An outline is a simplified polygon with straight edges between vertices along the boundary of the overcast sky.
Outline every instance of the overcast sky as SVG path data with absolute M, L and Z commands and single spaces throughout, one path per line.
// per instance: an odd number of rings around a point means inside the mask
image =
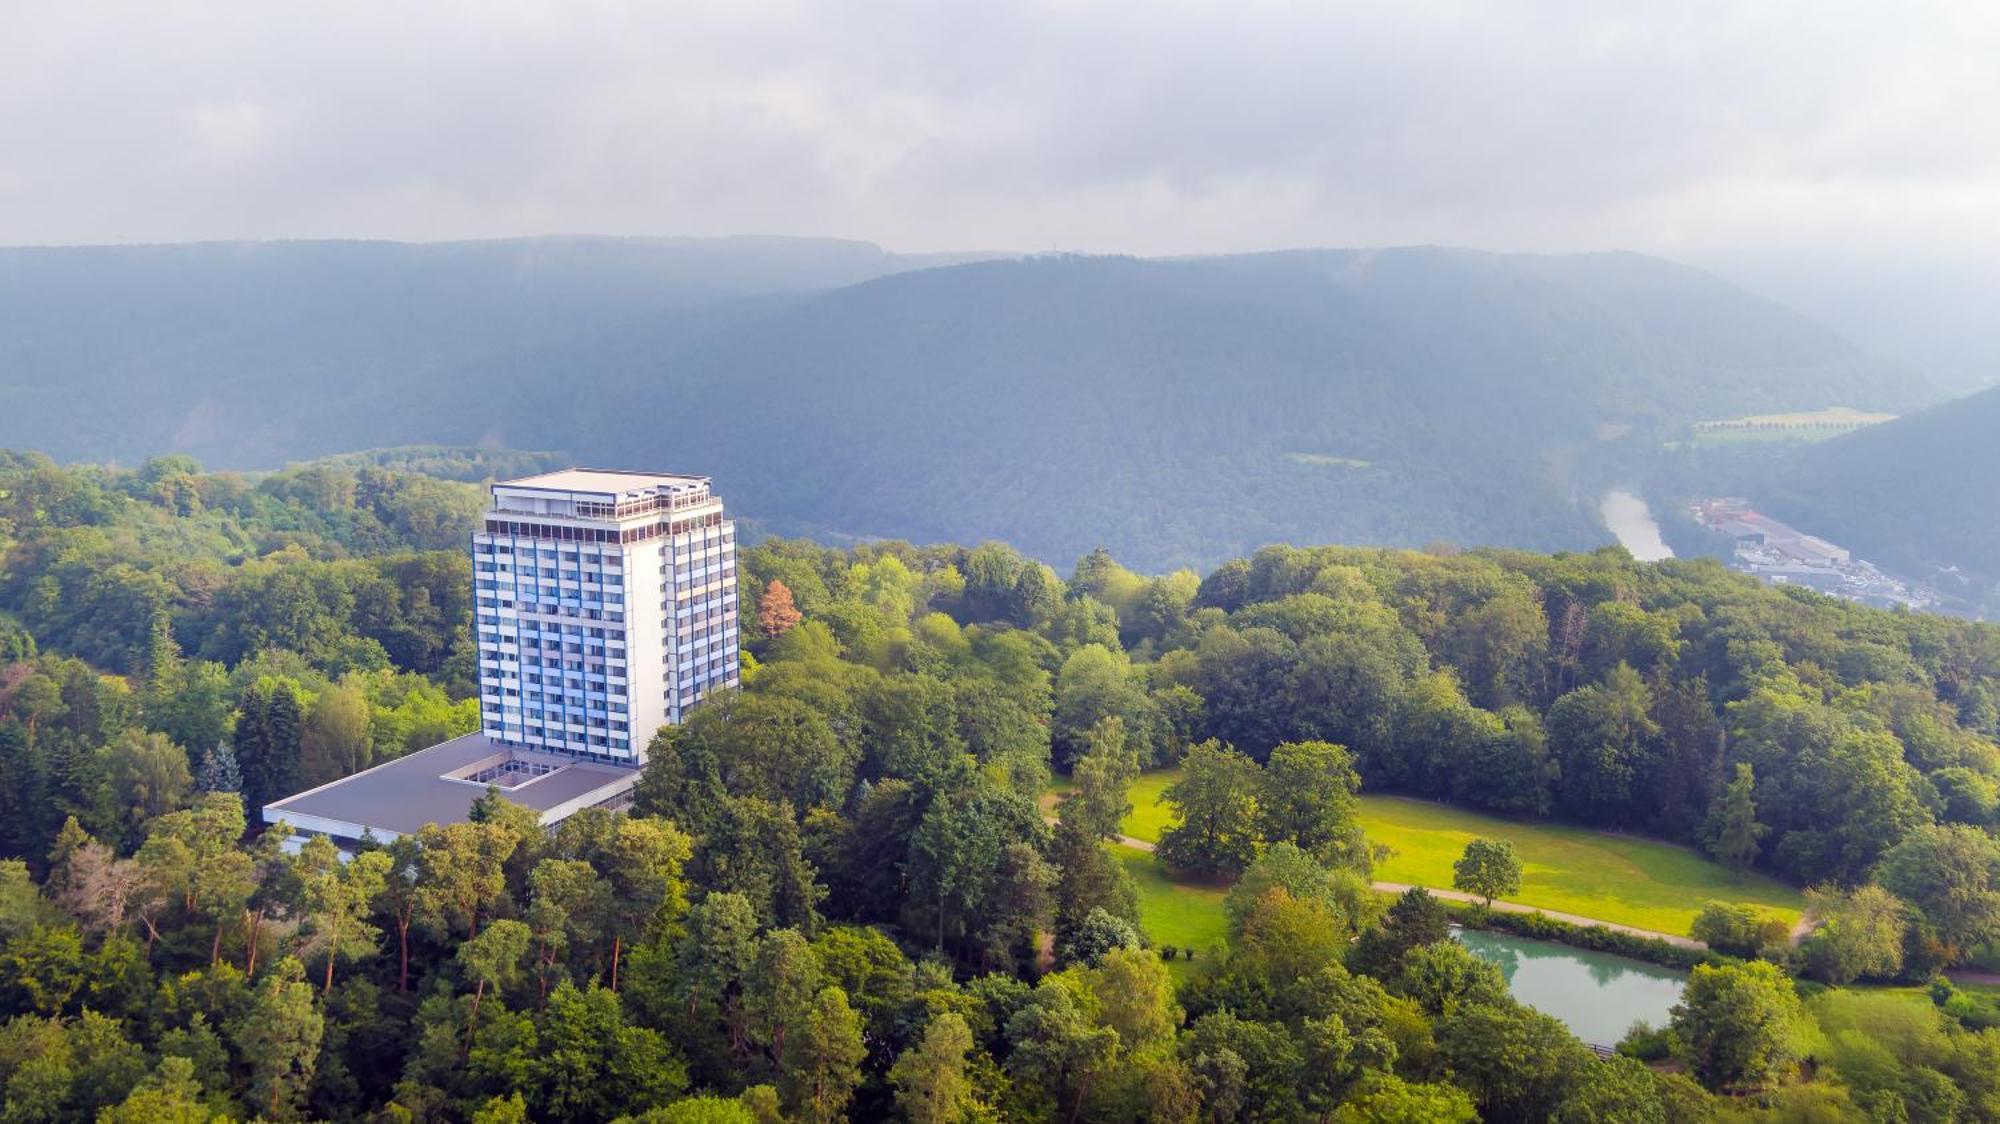
M 1285 246 L 1428 242 L 1517 249 L 1631 248 L 1689 258 L 1802 247 L 1954 253 L 2000 252 L 2000 3 L 1391 2 L 1235 3 L 762 3 L 266 0 L 246 4 L 0 0 L 0 244 L 302 237 L 463 238 L 555 232 L 821 234 L 870 239 L 895 249 L 1060 249 L 1171 253 Z

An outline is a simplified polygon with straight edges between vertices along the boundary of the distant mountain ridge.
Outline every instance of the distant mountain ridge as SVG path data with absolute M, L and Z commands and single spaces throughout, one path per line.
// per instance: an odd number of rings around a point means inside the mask
M 434 443 L 569 449 L 586 459 L 711 473 L 731 502 L 780 529 L 962 541 L 1004 537 L 1045 558 L 1070 559 L 1101 543 L 1142 568 L 1208 563 L 1278 540 L 1419 544 L 1435 540 L 1558 549 L 1606 541 L 1573 492 L 1570 466 L 1606 426 L 1668 429 L 1697 419 L 1835 404 L 1905 407 L 1908 377 L 1794 313 L 1692 269 L 1633 254 L 1502 255 L 1434 248 L 1299 251 L 1173 260 L 1062 256 L 935 265 L 855 243 L 631 244 L 615 239 L 429 246 L 294 244 L 122 260 L 116 251 L 0 251 L 0 405 L 0 445 L 40 447 L 62 458 L 137 458 L 172 448 L 222 467 L 271 465 L 355 448 Z
M 41 449 L 60 459 L 135 459 L 166 451 L 188 452 L 217 467 L 273 467 L 308 456 L 387 444 L 368 433 L 391 428 L 400 397 L 447 374 L 534 346 L 591 335 L 633 319 L 685 317 L 738 302 L 835 288 L 900 270 L 954 263 L 981 255 L 896 255 L 864 241 L 754 237 L 712 239 L 558 236 L 433 244 L 339 241 L 0 248 L 0 429 L 0 444 Z M 327 409 L 353 408 L 361 417 L 346 431 L 328 426 Z

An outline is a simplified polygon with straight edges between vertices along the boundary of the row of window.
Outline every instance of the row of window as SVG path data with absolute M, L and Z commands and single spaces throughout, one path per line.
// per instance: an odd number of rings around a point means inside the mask
M 622 539 L 619 532 L 607 529 L 579 527 L 560 524 L 550 524 L 487 519 L 484 525 L 487 534 L 565 542 L 614 543 L 636 541 L 627 530 Z
M 495 540 L 476 538 L 474 545 L 475 564 L 479 563 L 482 556 L 489 556 L 494 564 L 518 562 L 526 567 L 538 561 L 547 566 L 554 566 L 559 562 L 572 566 L 588 563 L 621 570 L 624 564 L 624 551 L 617 549 L 608 549 L 584 546 L 558 548 L 547 544 L 515 543 L 505 539 Z
M 622 620 L 623 594 L 604 594 L 601 599 L 594 598 L 586 604 L 582 598 L 568 598 L 555 601 L 519 600 L 507 594 L 512 591 L 501 591 L 498 596 L 487 595 L 495 591 L 479 591 L 480 595 L 475 598 L 476 606 L 488 609 L 511 609 L 526 613 L 538 613 L 545 616 L 563 616 L 588 620 L 611 619 Z M 615 618 L 602 614 L 619 613 Z M 608 606 L 621 606 L 615 610 Z
M 554 569 L 544 572 L 540 568 L 531 566 L 514 568 L 498 563 L 479 563 L 478 574 L 492 576 L 477 577 L 479 581 L 490 582 L 500 578 L 513 578 L 513 584 L 551 586 L 564 581 L 580 584 L 593 583 L 608 586 L 623 586 L 622 573 Z
M 523 744 L 586 759 L 608 762 L 629 761 L 632 757 L 627 736 L 622 734 L 574 734 L 558 731 L 545 735 L 541 731 L 525 729 L 520 725 L 494 722 L 486 725 L 483 732 L 490 738 L 509 744 Z
M 691 519 L 665 521 L 623 531 L 623 543 L 646 541 L 666 535 L 677 536 L 706 528 L 720 526 L 724 520 L 720 511 Z

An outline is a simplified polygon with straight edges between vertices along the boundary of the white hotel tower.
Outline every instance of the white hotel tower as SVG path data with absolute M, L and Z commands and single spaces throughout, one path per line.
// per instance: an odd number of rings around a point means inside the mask
M 494 484 L 483 528 L 471 536 L 481 729 L 264 806 L 265 823 L 289 823 L 295 833 L 389 840 L 431 824 L 464 821 L 475 800 L 494 786 L 550 826 L 586 807 L 620 808 L 629 803 L 651 737 L 713 690 L 739 685 L 735 530 L 705 478 L 576 468 Z
M 473 536 L 476 635 L 480 665 L 480 702 L 484 734 L 496 742 L 612 764 L 638 764 L 652 735 L 712 690 L 739 684 L 735 529 L 705 477 L 571 469 L 494 484 L 484 529 Z

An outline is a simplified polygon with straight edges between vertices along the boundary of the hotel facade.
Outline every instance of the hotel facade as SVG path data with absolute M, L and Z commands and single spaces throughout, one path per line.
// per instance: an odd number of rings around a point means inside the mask
M 267 805 L 261 811 L 266 823 L 288 822 L 296 832 L 354 840 L 366 835 L 387 840 L 435 822 L 464 821 L 473 802 L 492 785 L 551 825 L 585 807 L 619 808 L 628 802 L 651 737 L 664 725 L 677 724 L 704 696 L 740 685 L 735 527 L 705 477 L 575 468 L 496 483 L 482 525 L 471 539 L 481 730 Z
M 647 741 L 661 725 L 676 724 L 707 692 L 739 684 L 735 530 L 705 478 L 573 469 L 493 485 L 491 508 L 473 542 L 476 637 L 480 660 L 480 704 L 484 734 L 496 741 L 614 765 L 641 763 Z

